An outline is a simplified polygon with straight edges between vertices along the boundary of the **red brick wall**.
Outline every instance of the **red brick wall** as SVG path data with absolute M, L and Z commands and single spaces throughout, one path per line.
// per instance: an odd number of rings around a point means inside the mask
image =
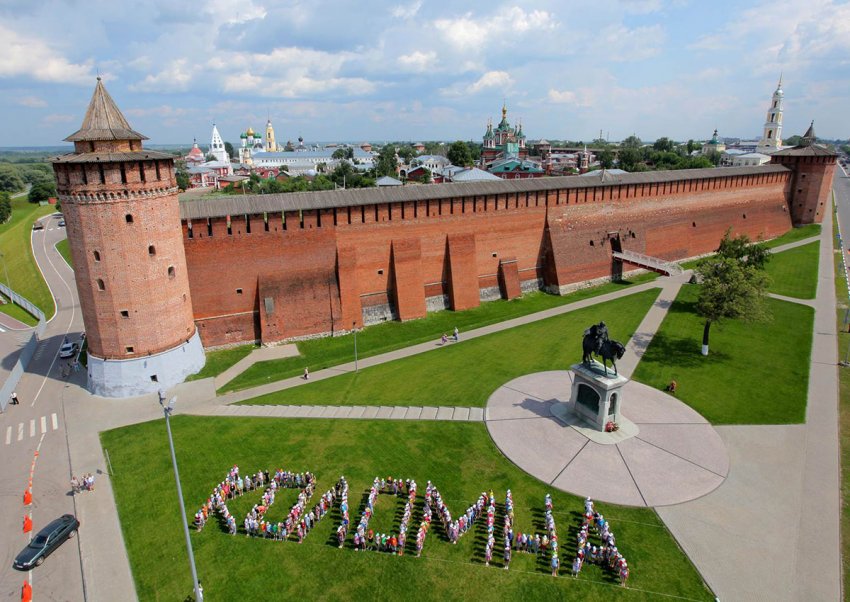
M 206 219 L 193 222 L 193 236 L 185 244 L 195 317 L 207 346 L 242 340 L 268 340 L 350 329 L 352 323 L 361 324 L 361 308 L 393 303 L 402 320 L 425 315 L 425 296 L 447 293 L 453 306 L 470 308 L 478 303 L 479 289 L 498 286 L 500 261 L 515 257 L 507 293 L 512 296 L 521 281 L 542 277 L 547 285 L 562 286 L 612 274 L 610 235 L 619 235 L 623 248 L 669 259 L 680 259 L 714 250 L 727 227 L 755 238 L 777 236 L 792 226 L 784 195 L 789 172 L 672 182 L 605 186 L 347 207 L 316 212 L 287 212 L 285 230 L 280 213 L 268 215 L 268 229 L 262 216 L 251 217 L 251 233 L 247 232 L 244 216 L 233 216 L 229 235 L 225 218 L 212 219 L 213 237 L 208 236 Z M 262 298 L 259 288 L 267 286 L 275 300 L 275 310 L 283 309 L 283 316 L 270 321 L 260 319 Z
M 516 258 L 505 258 L 500 260 L 498 277 L 501 294 L 504 299 L 514 299 L 521 296 L 521 290 Z
M 798 225 L 822 222 L 824 211 L 828 210 L 830 194 L 835 168 L 835 156 L 784 156 L 780 155 L 772 158 L 773 162 L 780 163 L 794 169 L 794 173 L 788 185 L 788 193 L 793 222 Z

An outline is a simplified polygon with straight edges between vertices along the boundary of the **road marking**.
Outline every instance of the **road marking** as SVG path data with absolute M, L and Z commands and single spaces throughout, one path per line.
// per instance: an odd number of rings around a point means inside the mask
M 31 419 L 30 422 L 30 437 L 36 436 L 35 435 L 35 430 L 36 432 L 35 423 L 35 419 Z
M 6 332 L 6 331 L 1 325 L 0 328 L 0 332 Z
M 19 423 L 18 428 L 18 430 L 17 441 L 21 441 L 23 439 L 24 427 L 24 423 Z
M 11 443 L 12 427 L 8 425 L 7 429 L 6 434 L 5 444 L 8 445 Z
M 47 430 L 46 425 L 46 416 L 42 416 L 40 419 L 40 429 L 42 434 L 46 433 Z
M 52 413 L 51 417 L 52 423 L 52 429 L 57 431 L 58 425 L 57 413 Z

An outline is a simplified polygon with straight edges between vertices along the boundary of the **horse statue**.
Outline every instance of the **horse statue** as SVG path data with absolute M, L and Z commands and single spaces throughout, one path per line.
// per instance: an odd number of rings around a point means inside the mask
M 619 376 L 616 365 L 616 360 L 621 359 L 625 352 L 625 347 L 620 342 L 608 339 L 608 334 L 607 327 L 604 322 L 600 322 L 597 326 L 596 323 L 585 331 L 583 341 L 583 355 L 582 362 L 588 365 L 592 365 L 593 361 L 592 355 L 594 354 L 601 357 L 606 378 L 607 376 L 607 361 L 611 361 L 615 376 Z

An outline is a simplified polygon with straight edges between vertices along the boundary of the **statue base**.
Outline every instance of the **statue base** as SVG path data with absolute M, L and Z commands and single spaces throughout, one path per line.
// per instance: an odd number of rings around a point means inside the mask
M 610 423 L 620 425 L 623 420 L 621 414 L 622 399 L 621 395 L 623 386 L 630 380 L 626 377 L 612 374 L 610 370 L 606 370 L 600 362 L 593 361 L 589 364 L 579 363 L 571 366 L 573 379 L 570 403 L 575 414 L 587 422 L 598 431 L 605 432 L 606 425 Z
M 639 434 L 639 427 L 627 418 L 621 416 L 618 425 L 618 430 L 609 432 L 598 429 L 595 424 L 588 421 L 576 413 L 572 404 L 568 402 L 559 402 L 552 405 L 550 411 L 553 417 L 563 424 L 570 427 L 588 439 L 595 443 L 604 445 L 620 443 Z

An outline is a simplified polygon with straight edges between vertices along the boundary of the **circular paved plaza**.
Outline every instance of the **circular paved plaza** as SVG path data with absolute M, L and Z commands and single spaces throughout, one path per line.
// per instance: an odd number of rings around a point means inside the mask
M 637 427 L 628 432 L 609 435 L 590 431 L 571 417 L 571 408 L 555 404 L 569 404 L 572 374 L 568 371 L 549 371 L 522 376 L 507 383 L 495 391 L 488 400 L 485 419 L 490 435 L 504 455 L 525 471 L 561 490 L 607 502 L 637 506 L 661 506 L 681 503 L 703 496 L 717 488 L 727 477 L 729 466 L 729 457 L 720 436 L 701 415 L 674 397 L 634 381 L 629 381 L 622 390 L 622 415 Z

